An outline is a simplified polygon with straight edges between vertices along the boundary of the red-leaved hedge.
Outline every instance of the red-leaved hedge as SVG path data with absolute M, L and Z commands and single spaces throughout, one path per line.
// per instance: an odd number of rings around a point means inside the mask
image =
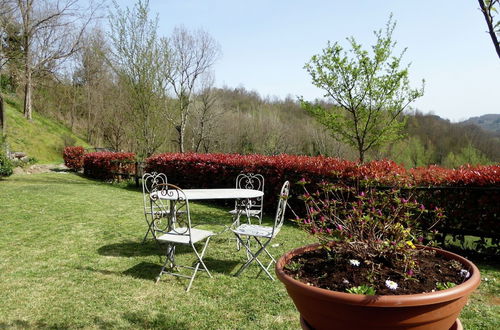
M 134 173 L 134 164 L 132 163 L 135 159 L 136 155 L 134 153 L 122 152 L 92 152 L 84 155 L 84 175 L 93 178 L 105 180 L 113 179 L 114 173 L 120 172 L 121 173 Z M 123 165 L 123 163 L 131 163 L 127 164 Z M 119 162 L 122 162 L 120 167 Z
M 324 180 L 333 181 L 356 182 L 362 180 L 369 180 L 381 186 L 418 187 L 418 195 L 429 204 L 434 204 L 442 207 L 447 211 L 449 220 L 441 224 L 441 230 L 451 232 L 460 231 L 479 234 L 484 233 L 489 237 L 500 237 L 498 226 L 498 218 L 500 214 L 500 165 L 480 166 L 466 166 L 456 169 L 448 169 L 436 166 L 416 168 L 408 170 L 392 161 L 386 160 L 373 161 L 362 165 L 350 161 L 319 156 L 315 157 L 291 155 L 264 156 L 260 155 L 178 153 L 164 153 L 147 158 L 145 170 L 166 173 L 169 182 L 185 188 L 214 188 L 233 187 L 238 173 L 243 172 L 261 173 L 265 178 L 265 209 L 270 215 L 274 212 L 281 184 L 287 179 L 292 183 L 291 194 L 296 197 L 303 193 L 302 187 L 293 184 L 304 178 L 312 183 Z M 292 198 L 289 203 L 294 210 L 300 211 L 303 206 L 296 198 Z
M 85 151 L 84 147 L 78 146 L 69 146 L 64 148 L 63 154 L 64 164 L 70 169 L 76 171 L 80 170 L 83 166 L 83 158 Z

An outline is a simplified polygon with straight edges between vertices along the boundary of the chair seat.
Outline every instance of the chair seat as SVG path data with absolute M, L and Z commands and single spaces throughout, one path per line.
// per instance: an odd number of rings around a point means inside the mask
M 190 238 L 187 232 L 187 228 L 177 228 L 176 231 L 170 231 L 158 237 L 157 236 L 157 240 L 166 242 L 184 244 L 190 244 Z M 216 235 L 212 231 L 204 230 L 193 228 L 192 227 L 191 232 L 192 243 L 196 243 L 210 236 Z M 180 234 L 178 233 L 186 232 L 186 234 Z
M 273 234 L 273 227 L 264 226 L 258 225 L 244 224 L 239 225 L 237 228 L 232 230 L 235 234 L 244 235 L 248 235 L 253 236 L 270 238 Z
M 257 216 L 262 212 L 259 210 L 247 210 L 249 211 L 242 210 L 241 212 L 242 214 L 246 214 L 247 211 L 250 216 Z M 230 211 L 229 212 L 229 213 L 234 215 L 234 213 L 235 215 L 238 211 L 234 209 Z

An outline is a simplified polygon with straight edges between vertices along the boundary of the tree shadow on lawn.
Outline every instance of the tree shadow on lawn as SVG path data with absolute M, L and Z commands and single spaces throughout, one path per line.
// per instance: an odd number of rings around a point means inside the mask
M 146 262 L 141 262 L 122 272 L 99 269 L 89 267 L 81 268 L 80 270 L 90 271 L 100 273 L 104 275 L 111 275 L 120 276 L 124 275 L 139 279 L 151 281 L 155 281 L 163 265 L 164 259 L 158 261 L 158 263 Z M 240 263 L 238 261 L 214 259 L 215 258 L 205 258 L 204 261 L 210 272 L 215 273 L 219 273 L 229 275 L 233 272 L 234 268 Z M 188 266 L 194 266 L 196 260 L 193 259 L 191 264 Z M 191 271 L 188 270 L 186 274 L 187 274 Z
M 160 272 L 163 265 L 163 259 L 162 262 L 155 263 L 147 262 L 141 262 L 130 268 L 122 272 L 116 272 L 116 274 L 120 274 L 133 277 L 138 279 L 142 279 L 155 281 Z M 239 263 L 236 261 L 228 260 L 224 260 L 209 258 L 205 258 L 204 262 L 211 273 L 218 273 L 227 275 L 231 275 L 234 269 Z M 193 266 L 197 262 L 193 258 L 192 263 L 184 265 Z M 186 274 L 190 275 L 192 271 L 190 270 L 184 270 Z M 108 271 L 104 271 L 105 273 L 109 273 Z M 200 274 L 200 271 L 197 273 Z
M 141 262 L 130 268 L 122 272 L 103 269 L 99 269 L 91 267 L 77 267 L 78 270 L 87 271 L 98 273 L 105 275 L 123 276 L 124 275 L 136 278 L 154 281 L 158 275 L 160 271 L 162 266 L 162 262 L 158 261 L 158 263 L 145 262 Z
M 17 320 L 13 320 L 9 322 L 0 322 L 0 329 L 28 329 L 32 328 L 37 329 L 66 329 L 86 327 L 96 327 L 101 329 L 118 328 L 123 327 L 123 324 L 115 321 L 109 321 L 95 317 L 85 325 L 68 322 L 53 322 Z M 165 313 L 159 313 L 150 317 L 146 316 L 150 314 L 148 310 L 143 312 L 129 312 L 125 313 L 120 317 L 131 325 L 140 328 L 154 328 L 173 329 L 186 330 L 191 328 L 184 322 L 170 318 Z
M 102 246 L 96 251 L 101 255 L 107 256 L 124 257 L 131 257 L 146 256 L 157 255 L 162 254 L 162 250 L 160 246 L 153 241 L 148 240 L 144 243 L 136 241 L 126 241 Z
M 136 241 L 126 241 L 102 246 L 96 251 L 101 255 L 105 256 L 122 257 L 130 257 L 128 258 L 144 256 L 159 255 L 164 256 L 166 249 L 166 245 L 157 243 L 153 240 L 149 240 L 144 243 Z M 193 252 L 190 246 L 178 244 L 176 247 L 176 254 L 194 253 Z

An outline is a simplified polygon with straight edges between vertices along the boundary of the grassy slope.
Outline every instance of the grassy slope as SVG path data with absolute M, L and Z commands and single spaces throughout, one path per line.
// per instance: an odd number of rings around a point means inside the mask
M 214 277 L 209 279 L 204 273 L 199 274 L 190 293 L 183 292 L 187 281 L 165 275 L 157 285 L 154 280 L 161 267 L 157 246 L 150 240 L 145 244 L 140 243 L 146 228 L 142 212 L 142 195 L 138 190 L 121 188 L 116 186 L 86 179 L 75 174 L 51 173 L 31 175 L 14 175 L 0 181 L 0 217 L 2 228 L 0 234 L 0 328 L 154 328 L 179 329 L 299 329 L 298 314 L 281 283 L 262 276 L 255 278 L 258 268 L 254 264 L 238 278 L 232 276 L 245 259 L 244 251 L 236 251 L 234 241 L 229 241 L 230 231 L 211 240 L 205 260 Z M 498 300 L 500 289 L 500 270 L 492 263 L 479 263 L 483 279 L 481 286 L 472 296 L 460 317 L 466 329 L 500 329 L 500 307 Z M 193 218 L 203 226 L 217 231 L 231 222 L 226 209 L 195 204 L 192 206 Z M 287 222 L 275 241 L 280 245 L 269 248 L 275 256 L 310 242 L 311 238 Z M 192 254 L 180 248 L 177 255 L 179 261 L 193 260 Z
M 67 135 L 75 138 L 77 145 L 88 147 L 86 142 L 72 133 L 70 129 L 59 123 L 34 112 L 32 121 L 26 120 L 22 113 L 22 103 L 11 97 L 7 97 L 5 102 L 6 110 L 7 141 L 11 151 L 20 151 L 25 152 L 28 156 L 36 158 L 39 163 L 63 163 L 62 150 L 64 146 L 63 136 Z

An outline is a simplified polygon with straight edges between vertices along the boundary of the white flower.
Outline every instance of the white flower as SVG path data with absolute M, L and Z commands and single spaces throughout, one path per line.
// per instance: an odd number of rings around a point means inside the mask
M 469 271 L 468 271 L 464 269 L 463 268 L 460 272 L 460 275 L 465 278 L 466 278 L 466 279 L 470 277 L 470 275 Z
M 356 267 L 360 265 L 360 262 L 358 260 L 354 259 L 350 259 L 349 262 L 351 265 L 356 266 Z
M 396 290 L 398 288 L 398 284 L 395 282 L 390 280 L 386 280 L 385 283 L 386 287 L 387 287 L 392 290 Z
M 347 279 L 343 279 L 342 283 L 343 281 L 343 284 L 349 284 L 350 283 Z

